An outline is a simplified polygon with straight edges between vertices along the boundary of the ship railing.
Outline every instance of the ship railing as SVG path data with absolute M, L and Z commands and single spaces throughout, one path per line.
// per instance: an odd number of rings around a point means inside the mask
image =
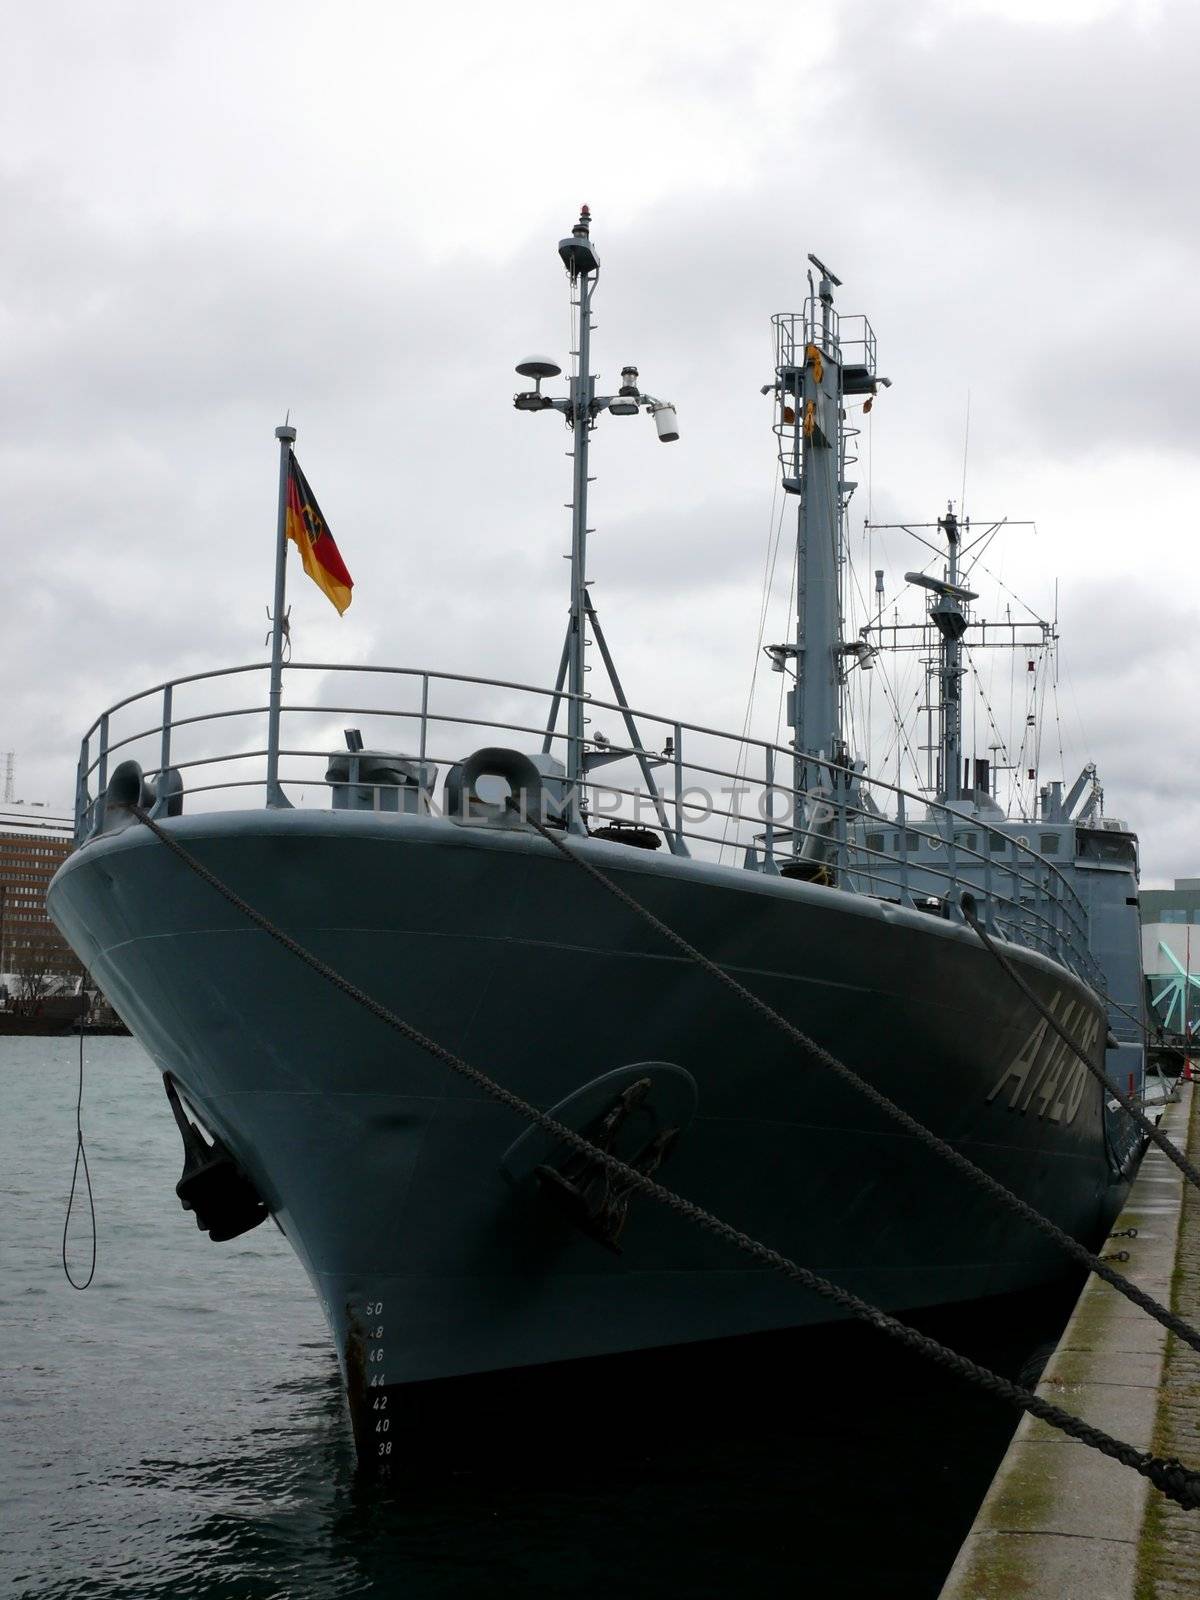
M 448 771 L 478 748 L 500 745 L 558 760 L 546 782 L 570 825 L 616 836 L 636 826 L 677 855 L 774 874 L 809 877 L 841 889 L 962 921 L 964 893 L 971 896 L 985 925 L 1002 938 L 1042 951 L 1097 984 L 1100 976 L 1089 947 L 1088 911 L 1058 865 L 1012 836 L 903 788 L 813 757 L 806 768 L 825 774 L 819 794 L 794 788 L 795 752 L 775 743 L 585 696 L 585 734 L 580 759 L 587 778 L 579 797 L 567 790 L 566 691 L 420 668 L 290 662 L 284 680 L 305 694 L 283 704 L 277 804 L 437 811 Z M 119 761 L 136 758 L 148 783 L 147 800 L 161 813 L 174 806 L 220 810 L 268 803 L 268 663 L 254 663 L 174 678 L 120 701 L 96 719 L 81 742 L 75 814 L 78 843 L 103 826 L 106 787 Z M 362 775 L 372 750 L 406 758 L 416 776 L 403 782 L 370 781 Z M 363 763 L 344 737 L 349 718 L 364 746 Z M 332 754 L 345 765 L 331 775 Z
M 894 854 L 848 838 L 838 844 L 839 881 L 855 891 L 952 916 L 962 913 L 961 895 L 970 894 L 984 923 L 1001 937 L 1039 950 L 1079 972 L 1098 988 L 1102 983 L 1101 971 L 1090 950 L 1088 913 L 1073 886 L 1056 865 L 1011 837 L 979 823 L 965 829 L 963 814 L 922 802 L 935 816 L 916 824 L 900 810 L 898 823 L 883 818 L 883 831 L 894 831 L 904 846 Z M 881 819 L 847 806 L 846 813 L 867 820 L 871 837 L 879 834 Z M 962 835 L 984 836 L 989 848 L 981 849 L 963 842 Z M 893 790 L 902 808 L 905 795 Z M 944 864 L 933 854 L 944 850 Z
M 775 432 L 784 488 L 799 493 L 802 475 L 805 419 L 801 375 L 810 343 L 840 365 L 849 393 L 862 394 L 872 387 L 876 368 L 876 338 L 865 315 L 840 316 L 831 306 L 824 306 L 816 296 L 809 297 L 804 313 L 779 313 L 774 316 L 777 386 Z M 844 481 L 847 469 L 857 458 L 847 446 L 858 429 L 842 427 L 840 472 Z
M 843 366 L 862 366 L 873 374 L 876 370 L 877 340 L 867 316 L 860 314 L 842 315 L 832 307 L 825 307 L 816 295 L 807 298 L 805 312 L 777 313 L 772 319 L 776 340 L 776 369 L 799 369 L 804 366 L 806 345 L 811 344 Z

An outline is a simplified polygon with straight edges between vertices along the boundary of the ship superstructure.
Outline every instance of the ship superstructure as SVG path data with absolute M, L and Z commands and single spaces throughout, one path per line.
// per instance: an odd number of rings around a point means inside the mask
M 777 318 L 776 426 L 799 536 L 796 631 L 777 656 L 796 676 L 785 745 L 642 710 L 628 702 L 586 586 L 589 435 L 603 416 L 649 410 L 664 442 L 678 433 L 673 407 L 643 392 L 635 368 L 606 396 L 591 371 L 590 298 L 600 264 L 586 211 L 559 248 L 577 311 L 578 366 L 560 399 L 542 392 L 559 364 L 531 357 L 518 411 L 556 411 L 571 431 L 574 482 L 568 630 L 557 680 L 544 688 L 426 668 L 262 662 L 167 681 L 104 712 L 80 748 L 76 849 L 51 886 L 51 913 L 162 1072 L 190 1155 L 180 1192 L 215 1238 L 273 1215 L 311 1275 L 338 1348 L 362 1460 L 389 1460 L 402 1443 L 406 1400 L 429 1381 L 821 1321 L 828 1307 L 647 1206 L 615 1206 L 571 1158 L 338 991 L 320 983 L 138 821 L 143 808 L 198 866 L 352 984 L 532 1102 L 625 1156 L 668 1158 L 671 1185 L 882 1306 L 900 1310 L 1003 1293 L 1054 1277 L 1063 1262 L 1046 1238 L 1004 1215 L 838 1081 L 799 1063 L 784 1039 L 613 897 L 590 891 L 530 818 L 910 1112 L 1078 1239 L 1097 1237 L 1121 1203 L 1133 1142 L 1116 1132 L 1097 1084 L 1046 1029 L 1040 1004 L 1097 1063 L 1110 1025 L 1097 908 L 1120 874 L 1090 873 L 1091 849 L 1121 841 L 1071 812 L 1021 832 L 964 794 L 920 795 L 870 775 L 844 744 L 841 707 L 846 674 L 872 643 L 843 640 L 837 591 L 850 448 L 843 399 L 877 390 L 874 334 L 833 314 L 834 275 L 820 265 L 803 315 Z M 968 906 L 1007 953 L 1038 1003 L 1019 992 L 967 923 Z M 608 699 L 585 688 L 587 639 L 594 639 L 613 687 Z M 1075 852 L 1038 848 L 1070 828 Z
M 942 558 L 940 574 L 906 571 L 905 583 L 926 598 L 924 616 L 916 621 L 884 620 L 881 608 L 858 635 L 870 657 L 916 651 L 924 664 L 927 696 L 919 711 L 925 718 L 926 781 L 923 790 L 935 800 L 919 830 L 890 826 L 888 817 L 859 816 L 851 829 L 852 881 L 863 893 L 893 893 L 903 879 L 912 895 L 937 905 L 949 875 L 988 894 L 994 881 L 1009 878 L 1015 902 L 1030 896 L 1050 863 L 1087 911 L 1090 979 L 1108 1008 L 1107 1074 L 1130 1093 L 1139 1092 L 1145 1076 L 1147 1032 L 1138 904 L 1138 839 L 1124 821 L 1104 814 L 1104 794 L 1094 762 L 1086 763 L 1066 793 L 1061 779 L 1038 784 L 1037 695 L 1027 696 L 1019 747 L 1011 755 L 989 709 L 986 723 L 993 740 L 987 754 L 964 754 L 963 715 L 964 654 L 999 650 L 1015 656 L 1030 678 L 1053 671 L 1058 641 L 1056 624 L 1031 613 L 1025 620 L 990 620 L 975 613 L 978 595 L 966 586 L 960 562 L 1009 525 L 1007 519 L 959 522 L 952 503 L 935 523 L 874 524 L 875 532 L 903 532 Z M 999 802 L 1005 756 L 1016 779 L 1009 793 L 1023 807 L 1015 816 Z M 1110 1107 L 1111 1138 L 1124 1145 L 1126 1117 Z M 1032 851 L 1042 864 L 1026 875 L 1018 857 Z

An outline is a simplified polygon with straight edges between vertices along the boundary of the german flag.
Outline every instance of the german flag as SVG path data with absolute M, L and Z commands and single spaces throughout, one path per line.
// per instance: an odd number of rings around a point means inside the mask
M 351 602 L 353 583 L 309 485 L 293 454 L 289 460 L 285 529 L 287 535 L 299 548 L 305 571 L 342 615 Z

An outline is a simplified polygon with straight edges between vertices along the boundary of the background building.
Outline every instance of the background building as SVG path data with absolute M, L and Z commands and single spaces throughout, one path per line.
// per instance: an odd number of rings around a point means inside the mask
M 56 870 L 73 848 L 72 834 L 52 822 L 30 821 L 27 825 L 16 821 L 0 827 L 0 983 L 4 984 L 11 1002 L 34 1004 L 62 986 L 62 980 L 74 980 L 80 973 L 80 964 L 48 917 L 45 904 L 46 890 Z
M 1177 878 L 1172 890 L 1141 890 L 1140 897 L 1144 967 L 1153 1011 L 1164 1027 L 1175 1032 L 1200 1032 L 1200 878 Z

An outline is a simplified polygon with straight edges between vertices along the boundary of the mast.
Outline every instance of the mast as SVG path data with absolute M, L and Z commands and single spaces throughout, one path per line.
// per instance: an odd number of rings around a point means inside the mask
M 567 641 L 568 681 L 567 777 L 572 795 L 579 794 L 584 770 L 584 690 L 587 616 L 586 599 L 586 555 L 589 434 L 594 425 L 595 378 L 590 372 L 591 301 L 599 271 L 599 258 L 590 240 L 590 211 L 585 205 L 570 237 L 560 241 L 559 252 L 576 294 L 576 367 L 569 384 L 569 408 L 566 414 L 573 436 L 573 478 L 570 568 L 570 602 Z
M 932 523 L 868 523 L 872 532 L 904 531 L 944 561 L 942 578 L 911 570 L 904 574 L 905 582 L 925 590 L 929 596 L 925 620 L 920 624 L 885 623 L 879 614 L 861 633 L 878 650 L 919 650 L 924 658 L 928 683 L 937 680 L 937 701 L 919 709 L 937 715 L 937 731 L 920 750 L 937 758 L 937 773 L 929 772 L 928 792 L 944 805 L 964 801 L 977 805 L 984 799 L 995 799 L 994 787 L 1005 745 L 1000 741 L 990 745 L 991 760 L 974 759 L 974 774 L 968 777 L 963 757 L 962 697 L 964 636 L 973 627 L 973 650 L 1000 648 L 1025 651 L 1047 647 L 1057 636 L 1052 624 L 1031 614 L 1027 622 L 1009 617 L 1000 624 L 971 616 L 970 606 L 979 596 L 964 586 L 963 555 L 985 546 L 1001 528 L 1032 525 L 1003 518 L 985 523 L 982 533 L 966 519 L 959 523 L 951 501 L 944 515 Z M 935 531 L 945 538 L 945 552 L 928 536 Z M 930 623 L 936 630 L 936 654 L 930 654 Z M 1074 790 L 1067 809 L 1079 797 Z
M 282 697 L 283 642 L 286 623 L 285 603 L 287 542 L 286 533 L 287 496 L 291 458 L 297 430 L 287 422 L 274 430 L 280 449 L 274 589 L 274 604 L 271 616 L 271 651 L 266 789 L 267 806 L 291 808 L 278 780 L 278 767 Z
M 960 543 L 960 529 L 951 503 L 938 524 L 947 539 L 948 555 L 945 586 L 930 606 L 929 614 L 940 635 L 938 668 L 940 720 L 940 799 L 948 804 L 962 798 L 962 740 L 961 729 L 962 639 L 969 622 L 960 602 L 968 598 L 968 592 L 960 588 L 958 566 Z
M 591 212 L 585 204 L 569 236 L 559 241 L 558 252 L 570 279 L 575 365 L 565 398 L 542 394 L 542 380 L 558 377 L 563 369 L 554 361 L 543 357 L 531 357 L 516 365 L 517 374 L 534 379 L 535 388 L 515 395 L 514 406 L 521 411 L 557 410 L 571 431 L 573 463 L 571 513 L 570 598 L 566 638 L 547 725 L 544 752 L 550 754 L 563 687 L 567 688 L 567 739 L 566 744 L 567 824 L 576 828 L 584 826 L 584 786 L 589 768 L 613 757 L 586 748 L 585 682 L 589 625 L 596 638 L 619 706 L 626 712 L 627 733 L 660 816 L 664 816 L 648 758 L 631 717 L 592 603 L 588 596 L 587 560 L 589 461 L 590 436 L 599 416 L 606 411 L 613 416 L 633 416 L 641 409 L 654 418 L 660 442 L 675 442 L 679 436 L 674 405 L 639 390 L 639 369 L 628 365 L 621 370 L 621 385 L 614 395 L 596 395 L 596 377 L 591 372 L 591 304 L 600 271 L 599 256 L 590 238 Z M 683 843 L 666 830 L 672 849 L 686 854 Z
M 776 668 L 783 671 L 788 660 L 794 663 L 795 687 L 787 694 L 788 719 L 795 754 L 793 780 L 797 798 L 829 783 L 824 768 L 812 758 L 819 756 L 845 766 L 848 758 L 841 721 L 846 654 L 857 654 L 857 644 L 844 644 L 841 595 L 845 511 L 856 484 L 845 475 L 854 458 L 847 450 L 857 430 L 847 428 L 843 401 L 850 395 L 874 396 L 879 383 L 890 384 L 876 375 L 874 334 L 865 317 L 841 318 L 834 309 L 834 290 L 842 281 L 814 255 L 808 258 L 821 275 L 816 287 L 808 273 L 810 291 L 803 314 L 782 313 L 772 318 L 776 339 L 776 382 L 762 392 L 774 391 L 783 489 L 797 498 L 797 581 L 794 643 L 767 647 Z M 794 818 L 793 853 L 800 854 L 802 817 Z

